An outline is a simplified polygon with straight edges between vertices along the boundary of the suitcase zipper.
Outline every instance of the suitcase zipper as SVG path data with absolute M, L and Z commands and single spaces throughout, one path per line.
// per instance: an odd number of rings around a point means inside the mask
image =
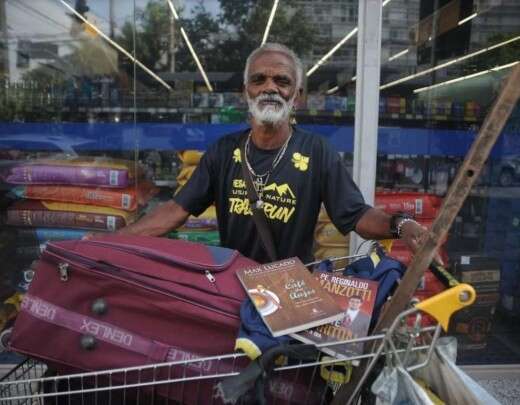
M 93 271 L 108 273 L 122 281 L 131 282 L 131 277 L 122 277 L 116 273 L 127 271 L 126 269 L 122 269 L 118 267 L 103 263 L 108 266 L 103 269 L 103 264 L 85 258 L 74 254 L 74 259 L 70 258 L 66 258 L 69 260 L 75 260 L 80 266 L 82 265 Z M 237 314 L 228 312 L 224 310 L 218 309 L 198 303 L 196 303 L 191 300 L 172 293 L 156 286 L 149 285 L 144 285 L 143 281 L 139 280 L 142 286 L 146 288 L 169 296 L 198 306 L 207 309 L 224 314 L 224 315 L 238 318 Z M 58 265 L 58 270 L 60 274 L 60 279 L 67 282 L 69 275 L 70 267 L 69 263 L 59 262 Z M 205 275 L 211 283 L 212 282 L 216 290 L 219 291 L 216 283 L 216 279 L 209 270 L 205 270 Z M 59 255 L 46 249 L 49 256 L 59 260 Z
M 209 270 L 205 270 L 205 274 L 208 279 L 212 284 L 215 283 L 216 279 L 215 278 L 211 273 Z M 216 285 L 215 286 L 216 288 Z
M 65 282 L 68 281 L 68 272 L 69 264 L 64 262 L 58 264 L 58 271 L 60 275 L 60 280 Z

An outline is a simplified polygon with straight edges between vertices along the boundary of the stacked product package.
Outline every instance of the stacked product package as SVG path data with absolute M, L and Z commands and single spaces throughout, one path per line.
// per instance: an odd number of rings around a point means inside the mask
M 134 162 L 107 158 L 87 157 L 70 158 L 58 156 L 58 157 L 15 163 L 3 176 L 3 180 L 12 186 L 11 194 L 17 198 L 7 209 L 6 223 L 16 228 L 17 235 L 16 254 L 17 261 L 23 268 L 23 276 L 19 286 L 30 283 L 32 271 L 31 266 L 32 261 L 37 258 L 47 242 L 53 240 L 78 239 L 88 232 L 113 232 L 136 220 L 139 205 L 143 207 L 156 191 L 155 187 L 148 181 L 136 175 L 136 168 Z
M 315 231 L 314 255 L 316 260 L 321 260 L 347 256 L 349 253 L 349 243 L 350 239 L 349 235 L 344 235 L 338 231 L 327 214 L 325 208 L 322 206 Z M 347 261 L 345 260 L 340 260 L 334 263 L 334 267 L 337 268 L 346 267 Z
M 210 245 L 219 246 L 220 241 L 217 224 L 215 205 L 211 205 L 207 210 L 197 217 L 190 216 L 184 225 L 167 236 L 173 239 L 181 239 Z M 191 176 L 196 168 L 203 154 L 202 152 L 194 150 L 185 150 L 178 152 L 179 158 L 182 163 L 177 179 L 177 192 L 184 186 Z
M 442 202 L 441 198 L 433 194 L 414 192 L 406 192 L 384 191 L 375 193 L 375 206 L 390 214 L 403 213 L 410 215 L 419 223 L 429 229 L 438 213 Z M 448 287 L 445 277 L 440 280 L 438 275 L 427 269 L 424 274 L 418 287 L 414 295 L 415 298 L 421 301 L 439 293 Z M 408 248 L 402 240 L 392 240 L 389 256 L 393 257 L 408 266 L 412 259 L 413 255 L 412 251 Z M 440 246 L 439 255 L 446 264 L 448 260 L 444 246 Z M 423 317 L 422 322 L 423 326 L 429 325 L 434 323 L 432 318 L 427 317 Z

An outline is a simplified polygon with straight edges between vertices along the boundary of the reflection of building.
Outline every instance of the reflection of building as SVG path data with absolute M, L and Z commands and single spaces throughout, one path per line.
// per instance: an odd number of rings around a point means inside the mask
M 342 0 L 341 2 L 329 0 L 296 0 L 296 7 L 301 8 L 315 29 L 317 33 L 310 56 L 304 59 L 305 64 L 309 69 L 336 44 L 342 40 L 358 23 L 358 0 Z M 416 59 L 415 52 L 411 52 L 389 63 L 385 63 L 389 57 L 402 51 L 409 46 L 409 27 L 417 24 L 419 16 L 419 0 L 394 0 L 384 9 L 383 16 L 382 39 L 382 53 L 383 75 L 400 76 L 411 72 L 416 65 Z M 320 67 L 310 79 L 310 90 L 318 88 L 326 88 L 326 83 L 330 85 L 349 81 L 355 75 L 357 54 L 357 39 L 355 35 L 333 55 L 324 66 Z

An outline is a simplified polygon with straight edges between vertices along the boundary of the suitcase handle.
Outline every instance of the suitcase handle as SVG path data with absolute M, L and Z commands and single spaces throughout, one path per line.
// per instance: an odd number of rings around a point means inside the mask
M 190 268 L 194 270 L 207 271 L 205 270 L 218 271 L 222 271 L 226 269 L 231 265 L 238 255 L 238 251 L 234 251 L 230 249 L 225 249 L 232 251 L 229 257 L 223 264 L 215 264 L 195 262 L 178 256 L 164 253 L 158 253 L 157 250 L 151 249 L 144 247 L 139 247 L 131 244 L 117 243 L 105 241 L 93 240 L 80 240 L 79 243 L 91 244 L 118 250 L 124 252 L 140 256 L 145 258 L 159 261 Z

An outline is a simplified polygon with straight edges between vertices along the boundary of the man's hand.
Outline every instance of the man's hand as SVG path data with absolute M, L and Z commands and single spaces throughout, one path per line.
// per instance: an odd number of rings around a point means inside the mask
M 415 253 L 418 249 L 422 241 L 427 237 L 428 233 L 428 229 L 415 221 L 413 220 L 402 223 L 401 228 L 401 240 Z M 438 252 L 436 252 L 434 259 L 436 261 L 443 266 L 444 264 Z

